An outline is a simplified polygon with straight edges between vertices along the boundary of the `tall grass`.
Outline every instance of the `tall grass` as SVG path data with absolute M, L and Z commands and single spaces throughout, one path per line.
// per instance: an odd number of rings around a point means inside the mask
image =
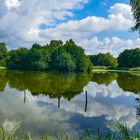
M 119 134 L 120 139 L 125 140 L 140 140 L 140 134 L 134 131 L 131 131 L 126 125 L 122 124 L 117 121 L 116 120 L 116 125 L 119 130 L 120 134 L 120 136 Z
M 17 139 L 15 135 L 16 131 L 19 129 L 20 125 L 21 124 L 17 124 L 15 128 L 14 127 L 10 133 L 5 130 L 3 126 L 0 128 L 0 132 L 1 136 L 0 135 L 1 139 L 2 140 L 13 140 Z
M 140 134 L 139 134 L 134 131 L 130 131 L 127 126 L 122 124 L 117 121 L 115 121 L 116 127 L 118 128 L 119 132 L 120 133 L 113 133 L 107 134 L 104 136 L 100 135 L 100 131 L 98 129 L 98 133 L 95 135 L 93 135 L 89 133 L 87 135 L 77 139 L 77 138 L 75 139 L 72 135 L 62 132 L 61 132 L 56 136 L 52 137 L 54 138 L 47 136 L 39 139 L 42 140 L 140 140 Z M 19 129 L 21 125 L 19 124 L 17 124 L 15 128 L 12 128 L 14 129 L 10 132 L 7 132 L 6 129 L 4 129 L 3 125 L 0 129 L 0 140 L 33 140 L 33 139 L 30 133 L 26 133 L 19 135 L 18 136 L 17 132 Z

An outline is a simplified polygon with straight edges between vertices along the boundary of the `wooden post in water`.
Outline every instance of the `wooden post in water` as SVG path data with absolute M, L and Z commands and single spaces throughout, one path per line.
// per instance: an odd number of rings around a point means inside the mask
M 85 104 L 85 112 L 87 112 L 87 108 L 88 100 L 87 91 L 85 91 L 85 101 L 86 99 Z
M 26 103 L 26 91 L 24 89 L 24 103 Z
M 61 101 L 61 97 L 59 93 L 58 95 L 58 108 L 60 108 Z
M 58 101 L 58 108 L 60 108 L 60 100 L 61 98 L 59 96 Z

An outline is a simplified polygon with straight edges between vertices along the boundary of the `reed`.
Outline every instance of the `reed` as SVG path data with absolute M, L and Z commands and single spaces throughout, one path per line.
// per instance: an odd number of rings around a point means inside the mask
M 39 140 L 140 140 L 140 134 L 136 133 L 138 132 L 132 131 L 125 125 L 120 123 L 121 122 L 115 121 L 116 127 L 118 128 L 119 132 L 120 133 L 113 133 L 107 134 L 104 136 L 100 135 L 100 131 L 95 135 L 93 135 L 89 133 L 85 136 L 81 137 L 78 139 L 76 137 L 76 139 L 71 135 L 64 132 L 60 132 L 58 135 L 53 137 L 53 138 L 48 136 L 44 137 L 43 137 Z M 32 135 L 31 137 L 31 133 L 25 133 L 20 136 L 21 135 L 17 135 L 17 131 L 18 131 L 21 125 L 18 123 L 15 128 L 12 128 L 14 129 L 10 132 L 8 132 L 4 129 L 3 125 L 0 129 L 0 139 L 3 140 L 33 140 Z

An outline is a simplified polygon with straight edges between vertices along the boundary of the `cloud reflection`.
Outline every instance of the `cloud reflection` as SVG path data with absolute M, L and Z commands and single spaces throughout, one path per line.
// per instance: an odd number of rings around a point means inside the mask
M 136 125 L 137 121 L 136 117 L 135 100 L 136 95 L 131 92 L 126 92 L 121 89 L 118 85 L 116 81 L 114 81 L 107 86 L 105 85 L 99 85 L 93 82 L 89 82 L 87 86 L 84 87 L 83 92 L 75 97 L 70 101 L 63 99 L 65 98 L 60 98 L 60 109 L 58 109 L 58 105 L 59 99 L 52 99 L 47 96 L 32 96 L 31 92 L 26 89 L 26 102 L 24 103 L 25 98 L 24 92 L 20 92 L 15 89 L 11 89 L 7 84 L 5 91 L 0 93 L 0 120 L 5 127 L 9 126 L 9 129 L 13 128 L 16 122 L 22 122 L 23 128 L 27 129 L 28 128 L 36 137 L 47 134 L 52 135 L 59 132 L 61 128 L 66 131 L 70 131 L 75 134 L 82 130 L 77 130 L 77 132 L 72 128 L 79 129 L 83 122 L 75 122 L 72 118 L 78 115 L 82 116 L 83 121 L 87 118 L 91 118 L 93 122 L 98 117 L 104 117 L 107 123 L 107 127 L 111 129 L 110 123 L 114 119 L 116 119 L 132 128 Z M 85 91 L 89 92 L 86 99 Z M 101 120 L 104 121 L 104 119 Z

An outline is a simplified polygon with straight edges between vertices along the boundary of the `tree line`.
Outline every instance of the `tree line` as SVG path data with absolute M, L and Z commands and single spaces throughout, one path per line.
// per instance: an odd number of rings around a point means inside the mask
M 140 67 L 140 48 L 128 50 L 123 51 L 117 58 L 113 57 L 110 53 L 105 53 L 107 54 L 100 53 L 96 55 L 91 55 L 89 56 L 85 55 L 84 50 L 79 46 L 71 39 L 71 40 L 66 41 L 66 43 L 64 43 L 60 40 L 54 40 L 50 41 L 50 43 L 43 46 L 38 44 L 33 44 L 33 45 L 30 49 L 24 48 L 20 48 L 8 51 L 5 44 L 4 43 L 0 43 L 0 66 L 5 66 L 9 69 L 16 70 L 24 70 L 43 71 L 56 70 L 60 71 L 64 71 L 71 72 L 69 71 L 82 72 L 89 71 L 91 70 L 93 66 L 104 66 L 112 68 L 127 68 Z
M 117 58 L 113 57 L 111 54 L 107 53 L 106 54 L 100 53 L 96 55 L 91 55 L 89 56 L 91 61 L 94 66 L 104 66 L 112 68 L 129 68 L 140 67 L 140 48 L 135 48 L 137 49 L 132 49 L 128 50 L 128 49 L 125 50 L 121 53 L 120 54 Z
M 21 70 L 25 70 L 42 71 L 53 70 L 64 71 L 71 72 L 69 71 L 82 72 L 87 71 L 91 69 L 92 69 L 92 64 L 88 56 L 86 56 L 83 49 L 79 46 L 71 39 L 71 40 L 66 41 L 65 45 L 61 40 L 54 40 L 50 41 L 50 43 L 43 46 L 38 44 L 34 44 L 30 49 L 24 48 L 20 48 L 13 50 L 7 51 L 6 46 L 4 43 L 1 43 L 0 46 L 0 53 L 1 51 L 0 58 L 0 64 L 3 65 L 7 65 L 5 66 L 9 69 L 16 70 L 14 69 Z

